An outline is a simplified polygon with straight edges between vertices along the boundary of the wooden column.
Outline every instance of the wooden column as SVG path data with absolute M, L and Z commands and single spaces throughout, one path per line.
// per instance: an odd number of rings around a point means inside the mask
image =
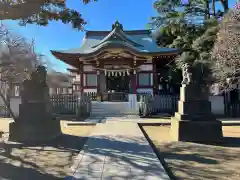
M 80 64 L 80 68 L 79 66 L 80 70 L 79 68 L 80 80 L 80 92 L 83 93 L 84 91 L 84 84 L 83 80 L 84 82 L 83 73 L 84 69 L 83 66 L 84 66 L 82 62 Z
M 100 83 L 100 72 L 98 69 L 96 73 L 97 73 L 97 93 L 99 96 L 101 92 Z M 99 68 L 100 68 L 100 63 L 98 59 L 96 62 L 96 67 Z
M 157 76 L 158 78 L 156 67 L 156 59 L 152 59 L 153 73 L 153 93 L 156 94 L 157 94 L 158 90 Z
M 100 93 L 102 94 L 106 92 L 106 78 L 105 73 L 103 70 L 99 72 L 99 82 L 98 83 L 100 87 Z M 105 62 L 101 61 L 99 63 L 99 68 L 104 69 L 104 63 Z
M 132 64 L 132 68 L 134 68 L 131 79 L 132 85 L 131 84 L 132 88 L 132 93 L 135 94 L 137 93 L 137 73 L 135 69 L 136 67 L 136 59 L 135 57 Z

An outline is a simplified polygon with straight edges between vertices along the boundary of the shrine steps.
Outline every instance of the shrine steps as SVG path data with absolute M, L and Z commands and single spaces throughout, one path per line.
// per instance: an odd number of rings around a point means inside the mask
M 132 112 L 134 111 L 130 111 L 129 104 L 129 102 L 94 102 L 93 100 L 92 105 L 92 109 L 91 116 L 119 116 L 123 115 L 136 114 L 137 112 L 138 111 Z

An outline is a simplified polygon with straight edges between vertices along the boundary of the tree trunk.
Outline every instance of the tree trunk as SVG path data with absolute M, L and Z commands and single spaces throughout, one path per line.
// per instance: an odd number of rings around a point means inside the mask
M 5 106 L 6 106 L 7 109 L 10 114 L 10 115 L 13 119 L 16 123 L 16 118 L 12 110 L 11 111 L 10 102 L 9 104 L 1 90 L 0 91 L 0 97 L 1 97 L 3 101 Z
M 205 20 L 209 19 L 210 17 L 210 13 L 209 2 L 207 1 L 205 1 L 206 5 L 205 3 L 206 7 L 204 8 L 206 8 L 205 15 Z
M 212 0 L 212 7 L 213 15 L 215 18 L 216 14 L 215 3 L 215 0 Z
M 229 7 L 228 6 L 228 0 L 220 0 L 221 3 L 224 9 L 224 13 L 228 11 Z

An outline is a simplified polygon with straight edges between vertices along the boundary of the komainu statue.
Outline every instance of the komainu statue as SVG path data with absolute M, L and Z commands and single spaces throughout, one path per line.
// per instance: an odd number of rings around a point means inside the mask
M 183 76 L 182 84 L 189 84 L 193 83 L 193 69 L 191 65 L 190 67 L 190 65 L 186 63 L 186 65 L 185 63 L 182 67 L 182 78 Z
M 23 83 L 23 88 L 21 92 L 22 103 L 35 102 L 39 102 L 47 100 L 46 99 L 45 95 L 46 96 L 48 91 L 48 87 L 46 81 L 46 70 L 44 66 L 38 66 L 35 71 L 33 71 L 30 75 Z

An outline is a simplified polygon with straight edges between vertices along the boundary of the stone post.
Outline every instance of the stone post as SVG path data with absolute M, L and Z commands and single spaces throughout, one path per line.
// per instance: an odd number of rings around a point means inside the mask
M 222 134 L 222 126 L 221 121 L 216 120 L 215 116 L 211 113 L 211 104 L 207 97 L 209 93 L 207 88 L 202 88 L 199 84 L 192 81 L 192 74 L 185 69 L 184 72 L 182 86 L 180 89 L 180 99 L 178 103 L 178 112 L 175 113 L 175 117 L 172 117 L 171 122 L 171 134 L 175 141 L 181 141 L 204 142 L 211 142 L 218 141 L 222 140 L 223 135 Z

